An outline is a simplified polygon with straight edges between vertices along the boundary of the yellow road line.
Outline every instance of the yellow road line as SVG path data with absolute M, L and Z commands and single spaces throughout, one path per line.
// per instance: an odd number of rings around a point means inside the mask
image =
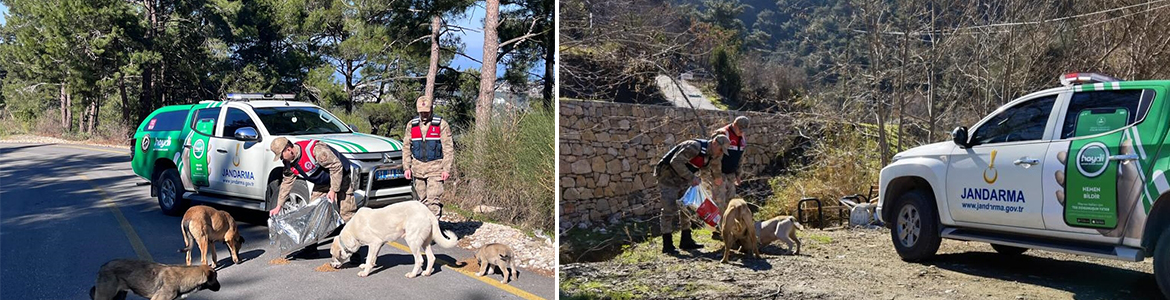
M 501 283 L 499 281 L 483 276 L 478 276 L 473 272 L 463 270 L 457 267 L 453 263 L 436 257 L 436 262 L 449 267 L 451 269 L 469 277 L 471 277 L 524 299 L 533 300 L 543 300 L 545 299 L 515 287 Z M 393 241 L 391 242 L 387 242 L 387 244 L 408 253 L 411 253 L 409 247 Z
M 108 149 L 95 148 L 87 147 L 77 146 L 66 144 L 54 144 L 54 145 L 62 147 L 78 149 L 84 150 L 99 151 L 111 153 L 129 155 L 128 151 L 120 151 Z
M 95 184 L 86 176 L 82 174 L 77 175 L 88 183 L 101 194 L 106 205 L 114 215 L 118 222 L 121 228 L 124 232 L 129 240 L 132 247 L 135 252 L 140 259 L 154 262 L 145 245 L 131 225 L 122 213 L 116 204 L 108 195 L 105 190 Z

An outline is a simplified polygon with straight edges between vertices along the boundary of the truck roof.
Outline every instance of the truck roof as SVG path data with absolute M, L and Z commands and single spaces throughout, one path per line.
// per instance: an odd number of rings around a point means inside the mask
M 245 103 L 255 108 L 274 107 L 317 107 L 316 105 L 311 103 L 298 101 L 270 100 L 237 101 L 206 100 L 200 102 L 202 103 L 219 102 L 223 103 L 234 102 L 238 102 Z

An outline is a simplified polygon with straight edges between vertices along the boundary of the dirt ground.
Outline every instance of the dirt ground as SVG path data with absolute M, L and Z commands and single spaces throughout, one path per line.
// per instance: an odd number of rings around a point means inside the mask
M 797 233 L 804 244 L 800 255 L 793 255 L 782 246 L 774 244 L 763 249 L 763 259 L 735 259 L 729 264 L 720 264 L 722 242 L 710 240 L 710 232 L 697 231 L 697 239 L 706 246 L 702 251 L 683 252 L 676 257 L 659 254 L 661 238 L 627 247 L 625 252 L 606 262 L 566 264 L 560 267 L 561 299 L 608 298 L 613 299 L 667 298 L 678 299 L 726 299 L 731 298 L 762 299 L 1162 299 L 1151 271 L 1151 261 L 1129 262 L 1036 250 L 1030 250 L 1019 256 L 998 255 L 987 243 L 944 240 L 935 258 L 923 263 L 909 263 L 901 261 L 893 247 L 888 228 L 809 230 Z

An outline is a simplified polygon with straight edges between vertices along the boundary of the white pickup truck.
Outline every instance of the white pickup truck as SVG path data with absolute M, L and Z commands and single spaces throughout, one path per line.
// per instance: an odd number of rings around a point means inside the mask
M 929 144 L 898 153 L 880 173 L 880 199 L 876 215 L 889 226 L 896 251 L 907 262 L 930 259 L 938 249 L 942 238 L 990 243 L 995 250 L 1006 255 L 1018 255 L 1030 248 L 1139 262 L 1152 255 L 1156 280 L 1164 295 L 1170 292 L 1170 199 L 1170 186 L 1164 174 L 1170 167 L 1170 147 L 1166 147 L 1170 123 L 1170 80 L 1122 81 L 1097 74 L 1075 73 L 1061 76 L 1063 86 L 1036 92 L 1009 102 L 967 129 L 961 126 L 952 133 L 953 141 Z
M 351 178 L 355 181 L 355 198 L 360 206 L 379 206 L 413 198 L 409 180 L 403 178 L 401 142 L 389 138 L 356 132 L 355 128 L 345 124 L 324 109 L 309 103 L 290 101 L 293 95 L 229 94 L 224 101 L 204 101 L 197 104 L 168 106 L 155 111 L 138 127 L 132 154 L 132 165 L 135 173 L 152 183 L 152 196 L 157 196 L 161 208 L 166 214 L 182 214 L 191 200 L 265 211 L 274 206 L 284 166 L 268 148 L 275 137 L 284 137 L 294 141 L 313 139 L 330 145 L 350 161 Z M 298 179 L 290 196 L 290 208 L 307 202 L 313 183 Z

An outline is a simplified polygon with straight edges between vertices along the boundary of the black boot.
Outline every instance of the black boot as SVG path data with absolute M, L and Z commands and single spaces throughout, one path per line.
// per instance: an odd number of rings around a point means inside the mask
M 679 247 L 680 249 L 687 250 L 699 249 L 703 248 L 703 245 L 695 243 L 695 242 L 692 238 L 691 234 L 691 230 L 681 230 L 681 239 Z
M 722 241 L 720 232 L 716 231 L 714 233 L 713 231 L 711 236 L 712 240 L 721 241 Z
M 662 253 L 667 254 L 677 254 L 677 251 L 673 244 L 672 238 L 672 234 L 668 233 L 663 235 L 663 240 Z

